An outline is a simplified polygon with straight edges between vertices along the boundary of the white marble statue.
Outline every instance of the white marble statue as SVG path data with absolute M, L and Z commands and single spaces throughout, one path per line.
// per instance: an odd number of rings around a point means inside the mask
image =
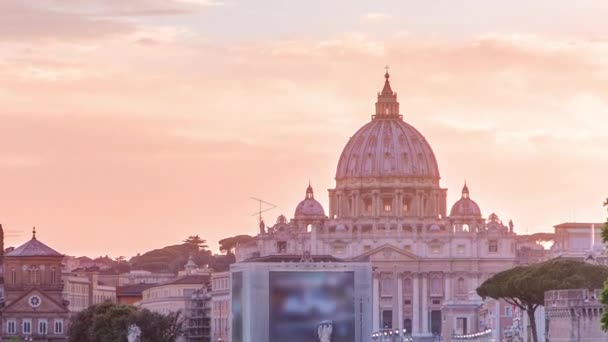
M 141 329 L 135 324 L 133 324 L 129 326 L 128 330 L 128 334 L 127 336 L 128 342 L 139 342 L 139 340 L 141 333 Z
M 331 340 L 333 329 L 333 325 L 332 321 L 322 321 L 318 326 L 317 330 L 319 342 L 331 342 Z

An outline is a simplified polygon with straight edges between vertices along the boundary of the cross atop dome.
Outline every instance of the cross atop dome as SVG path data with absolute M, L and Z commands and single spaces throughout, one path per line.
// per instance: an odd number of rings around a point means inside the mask
M 399 104 L 397 101 L 397 93 L 392 91 L 389 79 L 390 75 L 388 71 L 389 69 L 388 65 L 385 67 L 386 71 L 384 75 L 385 79 L 384 87 L 381 92 L 379 92 L 377 96 L 376 109 L 376 113 L 372 118 L 373 120 L 382 119 L 402 119 L 402 117 L 399 113 Z

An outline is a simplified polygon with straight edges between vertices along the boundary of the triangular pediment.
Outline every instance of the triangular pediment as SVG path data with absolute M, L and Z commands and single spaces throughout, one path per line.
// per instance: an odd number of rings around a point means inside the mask
M 419 258 L 417 255 L 407 250 L 401 249 L 396 246 L 389 244 L 386 244 L 370 250 L 362 254 L 360 257 L 365 258 L 371 261 L 399 261 L 418 260 Z
M 68 309 L 55 299 L 49 296 L 39 289 L 34 288 L 19 297 L 6 305 L 2 310 L 3 316 L 12 313 L 33 313 L 40 314 L 47 313 L 51 314 L 62 313 L 67 313 Z

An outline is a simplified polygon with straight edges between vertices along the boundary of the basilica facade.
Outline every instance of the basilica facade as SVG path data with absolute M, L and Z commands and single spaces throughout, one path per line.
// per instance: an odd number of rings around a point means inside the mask
M 504 224 L 496 214 L 483 215 L 465 183 L 462 189 L 460 199 L 449 208 L 447 204 L 447 189 L 441 187 L 439 167 L 432 148 L 424 136 L 400 115 L 396 92 L 392 91 L 387 72 L 383 89 L 377 96 L 374 116 L 347 141 L 339 159 L 335 179 L 335 188 L 329 190 L 329 207 L 327 212 L 316 199 L 312 186 L 307 187 L 304 198 L 297 206 L 292 220 L 280 215 L 273 226 L 261 224 L 259 233 L 251 242 L 238 246 L 236 251 L 237 261 L 273 255 L 328 255 L 345 260 L 361 261 L 368 260 L 373 266 L 372 323 L 374 332 L 386 329 L 405 329 L 414 336 L 453 335 L 477 332 L 476 311 L 481 301 L 474 291 L 486 279 L 494 274 L 517 265 L 518 245 L 512 222 Z

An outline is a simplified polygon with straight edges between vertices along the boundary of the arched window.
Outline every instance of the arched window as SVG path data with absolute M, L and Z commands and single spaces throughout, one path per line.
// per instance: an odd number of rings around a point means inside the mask
M 403 212 L 405 213 L 409 212 L 411 205 L 411 199 L 410 197 L 407 197 L 403 198 Z
M 307 233 L 308 232 L 312 232 L 312 224 L 308 224 L 306 228 Z
M 52 267 L 51 270 L 51 283 L 53 283 L 53 284 L 58 282 L 57 276 L 57 272 L 56 267 Z
M 40 282 L 40 271 L 38 267 L 39 266 L 31 266 L 27 269 L 28 281 L 31 284 L 39 284 Z
M 383 201 L 383 208 L 384 212 L 388 212 L 387 213 L 392 211 L 392 198 L 384 198 Z
M 372 212 L 372 199 L 370 198 L 366 198 L 363 200 L 364 204 L 365 212 L 369 214 L 370 213 Z

